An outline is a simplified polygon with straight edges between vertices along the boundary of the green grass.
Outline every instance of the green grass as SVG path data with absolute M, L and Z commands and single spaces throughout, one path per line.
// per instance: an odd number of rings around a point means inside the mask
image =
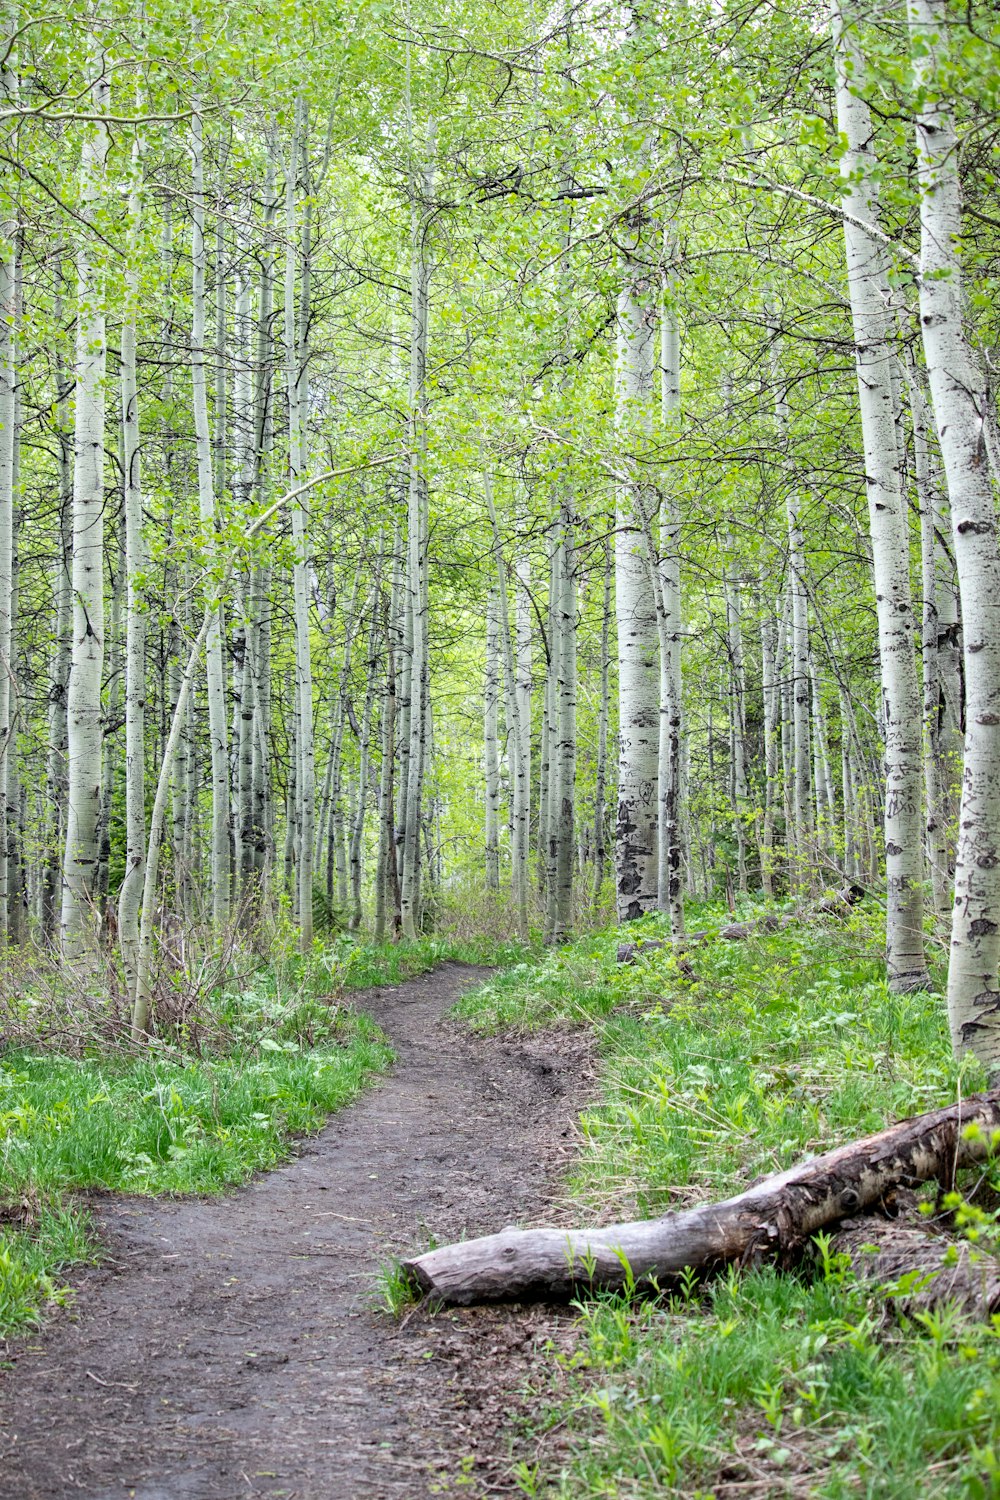
M 558 1470 L 520 1466 L 519 1483 L 526 1494 L 590 1497 L 799 1494 L 832 1497 L 1000 1497 L 1000 1320 L 977 1326 L 943 1317 L 907 1323 L 891 1315 L 884 1297 L 835 1262 L 823 1273 L 733 1275 L 659 1303 L 637 1306 L 620 1296 L 581 1303 L 576 1353 L 555 1363 L 536 1394 L 541 1454 L 547 1425 L 570 1433 L 569 1454 Z M 741 1191 L 756 1177 L 983 1085 L 975 1067 L 958 1068 L 950 1056 L 942 998 L 936 993 L 894 997 L 886 990 L 877 917 L 861 912 L 847 926 L 804 922 L 775 935 L 735 944 L 712 938 L 692 949 L 693 982 L 680 974 L 669 951 L 653 952 L 628 967 L 615 962 L 618 942 L 664 935 L 659 918 L 584 939 L 533 964 L 522 963 L 462 1000 L 457 1011 L 479 1030 L 584 1024 L 594 1027 L 603 1058 L 603 1097 L 582 1116 L 583 1148 L 569 1187 L 584 1220 L 597 1205 L 619 1217 L 652 1214 Z M 729 914 L 711 907 L 691 914 L 691 925 L 715 934 Z
M 333 1038 L 316 1049 L 302 1050 L 297 1043 L 263 1038 L 271 1045 L 212 1059 L 137 1058 L 121 1055 L 81 1060 L 11 1052 L 0 1067 L 0 1165 L 7 1194 L 100 1188 L 135 1193 L 212 1193 L 273 1165 L 287 1154 L 289 1138 L 317 1129 L 329 1114 L 351 1101 L 391 1059 L 390 1050 L 370 1020 L 344 1014 Z
M 0 1337 L 39 1321 L 45 1309 L 67 1296 L 60 1279 L 68 1266 L 98 1254 L 85 1212 L 70 1195 L 93 1189 L 149 1194 L 218 1192 L 286 1158 L 291 1139 L 319 1128 L 391 1064 L 392 1052 L 372 1021 L 336 1002 L 347 993 L 401 982 L 448 959 L 474 963 L 517 962 L 527 951 L 522 944 L 480 936 L 437 936 L 410 943 L 376 945 L 344 933 L 303 958 L 278 941 L 267 964 L 240 955 L 225 981 L 200 994 L 191 975 L 176 975 L 177 1001 L 164 1005 L 164 1042 L 139 1055 L 102 1030 L 100 1005 L 64 1028 L 79 1035 L 74 1055 L 61 1055 L 60 976 L 36 989 L 50 997 L 31 1044 L 10 1045 L 0 1058 Z M 30 984 L 18 984 L 6 999 L 19 1034 L 31 1035 L 36 1000 Z
M 92 1039 L 81 1055 L 64 1056 L 43 1045 L 8 1047 L 0 1063 L 0 1337 L 41 1320 L 46 1308 L 67 1297 L 59 1278 L 69 1266 L 98 1254 L 85 1211 L 69 1194 L 94 1189 L 150 1194 L 216 1193 L 285 1158 L 292 1138 L 320 1128 L 330 1114 L 352 1101 L 392 1060 L 392 1051 L 372 1020 L 320 997 L 323 986 L 313 971 L 286 989 L 275 970 L 261 970 L 212 996 L 210 1005 L 175 1030 L 170 1045 L 155 1046 L 141 1054 Z

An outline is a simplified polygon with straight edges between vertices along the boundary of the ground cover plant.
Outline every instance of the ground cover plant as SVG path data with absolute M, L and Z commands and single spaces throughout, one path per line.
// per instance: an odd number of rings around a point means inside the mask
M 573 1496 L 685 1495 L 984 1496 L 1000 1495 L 1000 1320 L 980 1323 L 947 1310 L 900 1315 L 897 1298 L 858 1280 L 848 1263 L 821 1239 L 815 1261 L 790 1274 L 767 1268 L 682 1287 L 648 1303 L 610 1294 L 582 1301 L 574 1353 L 556 1359 L 534 1393 L 532 1424 L 540 1462 L 520 1466 L 519 1483 L 526 1494 Z M 617 963 L 618 942 L 662 935 L 658 918 L 585 938 L 560 952 L 504 972 L 458 1006 L 467 1023 L 484 1030 L 586 1023 L 596 1028 L 604 1061 L 602 1097 L 581 1119 L 583 1148 L 569 1188 L 584 1217 L 599 1210 L 605 1222 L 726 1196 L 797 1160 L 983 1086 L 977 1067 L 952 1060 L 941 997 L 931 992 L 891 995 L 885 985 L 879 914 L 864 909 L 843 924 L 804 922 L 735 944 L 715 936 L 729 913 L 709 906 L 691 917 L 709 935 L 690 952 L 694 979 L 681 974 L 668 948 L 642 954 L 635 965 Z M 980 1185 L 981 1205 L 958 1210 L 984 1255 L 997 1250 L 995 1199 Z M 546 1462 L 546 1430 L 570 1433 L 558 1461 Z
M 4 1048 L 0 1056 L 0 1336 L 39 1320 L 45 1309 L 68 1296 L 59 1279 L 69 1266 L 99 1255 L 84 1205 L 68 1194 L 98 1190 L 148 1194 L 218 1192 L 282 1161 L 295 1137 L 317 1130 L 391 1064 L 393 1052 L 376 1026 L 344 997 L 424 973 L 443 960 L 509 962 L 526 954 L 526 946 L 472 934 L 431 935 L 409 943 L 374 943 L 345 932 L 304 956 L 277 941 L 266 963 L 237 950 L 221 969 L 206 971 L 198 959 L 161 981 L 159 1038 L 137 1050 L 122 1042 L 127 1028 L 107 992 L 108 973 L 92 972 L 90 985 L 66 981 L 40 959 L 2 987 Z

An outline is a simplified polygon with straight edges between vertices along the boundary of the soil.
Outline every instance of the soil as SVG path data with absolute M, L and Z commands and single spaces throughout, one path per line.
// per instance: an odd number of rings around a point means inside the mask
M 298 1148 L 296 1159 L 224 1198 L 167 1200 L 109 1197 L 94 1203 L 108 1255 L 98 1269 L 81 1275 L 70 1312 L 9 1353 L 12 1365 L 0 1382 L 0 1498 L 7 1500 L 245 1500 L 327 1500 L 509 1491 L 510 1413 L 517 1408 L 538 1344 L 568 1332 L 564 1313 L 512 1308 L 431 1315 L 419 1308 L 400 1324 L 378 1308 L 378 1271 L 400 1250 L 541 1217 L 576 1139 L 574 1119 L 591 1079 L 584 1039 L 560 1033 L 520 1040 L 472 1038 L 444 1016 L 461 992 L 485 978 L 485 971 L 449 963 L 429 975 L 361 997 L 359 1004 L 382 1023 L 399 1054 L 386 1080 Z

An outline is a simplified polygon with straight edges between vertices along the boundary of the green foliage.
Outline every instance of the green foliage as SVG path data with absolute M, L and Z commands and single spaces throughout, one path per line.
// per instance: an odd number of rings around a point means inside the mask
M 96 1251 L 89 1229 L 87 1216 L 72 1207 L 55 1202 L 43 1201 L 30 1207 L 30 1228 L 23 1227 L 25 1214 L 14 1215 L 11 1227 L 0 1228 L 0 1335 L 7 1335 L 39 1323 L 46 1309 L 64 1304 L 72 1295 L 59 1281 L 60 1273 L 70 1265 L 93 1259 Z
M 947 1313 L 894 1318 L 883 1293 L 857 1282 L 846 1260 L 818 1236 L 817 1272 L 735 1271 L 702 1285 L 690 1276 L 671 1295 L 639 1305 L 628 1295 L 603 1295 L 581 1302 L 576 1352 L 566 1357 L 544 1420 L 570 1428 L 570 1452 L 560 1475 L 522 1466 L 516 1481 L 525 1494 L 566 1496 L 713 1495 L 756 1479 L 762 1494 L 792 1492 L 828 1497 L 998 1496 L 1000 1487 L 1000 1318 L 981 1326 Z M 602 1096 L 582 1117 L 583 1149 L 569 1186 L 580 1204 L 614 1217 L 651 1214 L 740 1192 L 754 1179 L 903 1116 L 967 1094 L 984 1081 L 952 1061 L 941 999 L 933 994 L 890 996 L 883 978 L 881 921 L 867 909 L 829 928 L 813 920 L 739 943 L 715 937 L 729 911 L 707 905 L 691 915 L 691 925 L 711 934 L 689 951 L 694 980 L 679 972 L 669 948 L 647 952 L 630 966 L 616 963 L 618 943 L 665 936 L 659 917 L 594 936 L 499 976 L 460 1003 L 459 1012 L 477 1029 L 592 1024 L 605 1062 Z M 984 1255 L 995 1251 L 996 1215 L 957 1196 L 951 1207 L 958 1227 Z
M 13 1226 L 0 1232 L 0 1335 L 37 1320 L 46 1306 L 65 1297 L 56 1277 L 64 1266 L 94 1256 L 84 1211 L 66 1195 L 78 1190 L 106 1189 L 144 1194 L 218 1192 L 285 1158 L 291 1138 L 319 1128 L 330 1114 L 353 1100 L 392 1060 L 391 1050 L 372 1021 L 343 1008 L 263 988 L 223 996 L 219 1009 L 233 1040 L 227 1053 L 212 1057 L 194 1057 L 164 1049 L 143 1055 L 93 1049 L 84 1059 L 21 1049 L 7 1050 L 0 1065 L 0 1155 L 4 1197 Z
M 132 1192 L 215 1192 L 275 1163 L 287 1153 L 288 1137 L 316 1129 L 328 1114 L 354 1099 L 373 1075 L 387 1066 L 392 1055 L 377 1029 L 365 1018 L 342 1013 L 322 1046 L 307 1051 L 276 1027 L 259 1035 L 256 1045 L 217 1059 L 105 1057 L 83 1060 L 9 1052 L 0 1069 L 0 1155 L 7 1192 L 100 1188 Z

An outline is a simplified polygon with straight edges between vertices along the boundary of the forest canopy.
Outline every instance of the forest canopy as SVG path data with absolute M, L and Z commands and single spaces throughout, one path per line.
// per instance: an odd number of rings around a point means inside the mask
M 831 887 L 884 900 L 890 987 L 927 986 L 927 941 L 951 940 L 947 1001 L 954 1049 L 1000 1063 L 1000 564 L 995 525 L 998 35 L 992 7 L 917 0 L 902 4 L 492 4 L 203 6 L 93 0 L 78 11 L 37 16 L 7 8 L 0 121 L 0 927 L 7 942 L 86 967 L 100 950 L 124 986 L 136 1038 L 155 1032 L 158 988 L 178 933 L 201 955 L 288 923 L 303 952 L 339 928 L 416 938 L 483 888 L 510 932 L 558 944 L 590 923 L 667 912 L 673 951 L 684 960 L 686 893 L 805 900 Z

